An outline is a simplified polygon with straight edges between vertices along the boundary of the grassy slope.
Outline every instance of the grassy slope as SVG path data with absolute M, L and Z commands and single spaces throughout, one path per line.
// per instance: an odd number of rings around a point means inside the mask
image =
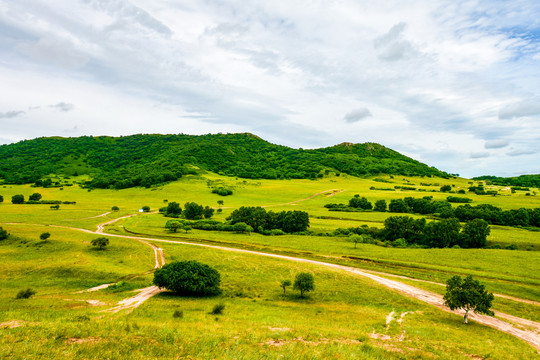
M 39 273 L 34 271 L 20 272 L 0 280 L 2 287 L 17 288 L 24 284 L 34 284 L 39 294 L 29 300 L 13 300 L 14 291 L 0 293 L 0 322 L 16 319 L 24 322 L 22 327 L 0 330 L 0 358 L 78 359 L 95 358 L 124 359 L 172 358 L 188 356 L 192 358 L 268 358 L 311 359 L 315 358 L 374 359 L 429 358 L 434 356 L 442 359 L 469 358 L 474 356 L 504 359 L 516 357 L 533 360 L 537 354 L 530 347 L 508 335 L 476 324 L 465 326 L 456 317 L 390 291 L 366 279 L 356 277 L 337 271 L 323 270 L 318 267 L 213 250 L 200 250 L 191 246 L 164 245 L 167 260 L 193 259 L 212 264 L 222 273 L 223 294 L 215 299 L 179 298 L 164 294 L 157 296 L 129 315 L 122 314 L 114 315 L 99 312 L 120 298 L 131 296 L 130 292 L 112 293 L 104 290 L 97 293 L 73 294 L 93 281 L 111 281 L 110 276 L 103 277 L 94 271 L 96 265 L 122 276 L 131 268 L 141 272 L 151 267 L 135 262 L 116 267 L 116 252 L 139 253 L 141 245 L 135 242 L 122 243 L 115 239 L 107 256 L 89 249 L 86 242 L 73 240 L 82 235 L 65 230 L 41 248 L 20 246 L 16 243 L 2 243 L 0 247 L 3 251 L 1 270 L 9 269 L 16 263 L 32 264 L 34 256 L 53 255 L 60 261 L 48 265 Z M 289 289 L 285 295 L 278 285 L 280 280 L 293 277 L 299 271 L 309 271 L 315 274 L 316 290 L 306 299 L 300 299 Z M 78 273 L 67 273 L 61 278 L 55 277 L 62 262 L 82 255 L 88 258 L 88 262 L 79 265 L 87 279 L 81 283 Z M 409 311 L 401 324 L 393 321 L 386 327 L 386 318 L 392 310 L 398 315 Z M 209 312 L 216 303 L 225 303 L 224 315 L 212 316 Z M 98 299 L 109 305 L 92 308 L 81 300 Z M 42 274 L 54 274 L 48 286 L 38 286 Z M 183 311 L 183 318 L 172 317 L 174 310 Z M 142 285 L 149 280 L 147 276 L 137 281 Z M 26 236 L 34 238 L 37 233 L 27 232 Z M 5 256 L 5 251 L 11 252 L 16 258 Z M 471 340 L 465 342 L 460 340 L 466 337 Z
M 115 239 L 110 251 L 99 252 L 88 250 L 88 241 L 94 236 L 51 227 L 4 225 L 10 232 L 33 240 L 26 244 L 4 243 L 0 246 L 1 270 L 7 274 L 1 278 L 1 322 L 16 319 L 33 322 L 49 334 L 46 341 L 34 350 L 46 354 L 68 353 L 70 357 L 83 358 L 92 350 L 111 358 L 119 358 L 144 343 L 146 352 L 135 351 L 140 358 L 162 355 L 171 357 L 175 347 L 204 358 L 218 342 L 226 342 L 226 350 L 215 357 L 237 354 L 249 358 L 263 347 L 270 348 L 269 359 L 279 354 L 313 356 L 307 345 L 293 339 L 300 337 L 315 341 L 329 337 L 333 341 L 316 346 L 318 356 L 335 356 L 339 350 L 348 357 L 387 358 L 403 356 L 399 351 L 386 352 L 397 347 L 410 356 L 424 357 L 429 353 L 451 358 L 474 354 L 502 359 L 514 352 L 525 358 L 532 356 L 525 345 L 493 330 L 480 327 L 462 329 L 454 316 L 447 315 L 358 279 L 312 268 L 319 282 L 307 308 L 293 298 L 283 298 L 277 285 L 280 279 L 293 276 L 299 265 L 187 247 L 166 245 L 165 250 L 169 262 L 172 258 L 196 258 L 218 266 L 223 275 L 228 317 L 224 324 L 220 319 L 216 332 L 206 336 L 206 329 L 216 328 L 216 321 L 207 314 L 217 299 L 196 299 L 180 300 L 165 296 L 155 298 L 127 318 L 120 316 L 120 323 L 95 319 L 96 309 L 62 298 L 73 298 L 72 291 L 116 280 L 130 274 L 144 272 L 152 267 L 151 250 L 140 243 Z M 442 199 L 448 195 L 439 193 L 370 191 L 369 186 L 385 187 L 406 183 L 401 177 L 388 184 L 350 177 L 333 177 L 322 180 L 268 181 L 239 180 L 208 174 L 203 178 L 191 178 L 153 189 L 101 190 L 87 191 L 74 186 L 61 189 L 41 189 L 7 185 L 0 188 L 5 201 L 0 207 L 0 223 L 15 222 L 64 225 L 92 229 L 106 219 L 137 211 L 144 204 L 156 209 L 164 205 L 164 200 L 184 202 L 191 201 L 217 206 L 217 200 L 223 200 L 227 208 L 215 218 L 222 221 L 232 209 L 244 205 L 273 205 L 303 199 L 323 190 L 340 189 L 344 191 L 332 197 L 320 196 L 294 205 L 276 206 L 274 210 L 291 209 L 307 210 L 311 215 L 345 217 L 347 221 L 312 219 L 313 229 L 324 231 L 366 223 L 371 226 L 381 225 L 388 213 L 330 213 L 322 206 L 329 202 L 345 202 L 356 193 L 374 200 L 429 195 Z M 183 237 L 235 243 L 239 247 L 257 246 L 261 249 L 335 256 L 352 255 L 382 262 L 345 261 L 351 265 L 393 272 L 429 280 L 442 281 L 454 273 L 471 273 L 487 282 L 490 290 L 539 301 L 537 272 L 540 262 L 537 251 L 433 249 L 392 249 L 360 244 L 357 250 L 344 238 L 242 235 L 193 231 Z M 423 315 L 407 316 L 406 330 L 413 338 L 404 342 L 372 340 L 368 335 L 373 331 L 384 334 L 384 317 L 391 311 L 424 311 Z M 21 193 L 27 196 L 36 191 L 42 193 L 45 199 L 77 201 L 77 205 L 62 205 L 59 211 L 50 211 L 48 205 L 13 205 L 8 203 L 11 195 Z M 476 203 L 494 201 L 501 208 L 538 207 L 538 199 L 518 193 L 511 196 L 489 197 L 470 195 Z M 540 233 L 496 227 L 491 238 L 501 243 L 538 244 Z M 164 217 L 156 214 L 129 219 L 123 224 L 129 229 L 147 233 L 164 234 Z M 6 334 L 0 348 L 4 355 L 19 350 L 9 345 L 14 336 L 20 337 L 28 350 L 38 341 L 32 327 L 0 331 Z M 235 189 L 234 196 L 222 197 L 210 193 L 207 179 L 222 181 Z M 499 309 L 530 318 L 535 311 L 506 300 L 499 303 Z M 14 293 L 24 286 L 31 286 L 39 290 L 36 299 L 13 302 Z M 76 299 L 96 297 L 111 304 L 130 294 L 104 292 L 94 295 L 77 295 Z M 468 181 L 410 178 L 413 183 L 436 182 L 440 185 L 423 188 L 434 189 L 447 183 L 466 188 Z M 65 340 L 75 336 L 104 338 L 94 343 L 70 345 Z M 474 331 L 485 343 L 463 344 L 459 340 Z M 291 340 L 279 348 L 259 344 L 273 338 Z M 52 232 L 50 243 L 36 245 L 39 234 L 44 231 Z M 113 205 L 120 206 L 120 212 L 103 217 L 84 219 L 108 212 Z M 173 319 L 171 313 L 177 306 L 185 312 L 183 320 Z M 324 331 L 312 333 L 314 316 L 325 318 L 317 323 Z M 134 286 L 148 284 L 151 278 L 145 276 L 131 281 Z M 338 343 L 344 339 L 361 340 L 362 344 L 351 346 Z M 292 328 L 292 332 L 270 331 L 267 326 Z M 109 344 L 128 341 L 124 348 L 113 350 Z M 80 314 L 88 314 L 92 320 L 80 322 Z M 122 232 L 122 228 L 116 224 L 108 230 Z M 156 319 L 167 326 L 152 324 Z M 359 314 L 351 324 L 351 315 Z M 432 322 L 442 325 L 433 328 Z M 197 350 L 197 343 L 205 344 Z M 44 258 L 55 261 L 42 262 Z

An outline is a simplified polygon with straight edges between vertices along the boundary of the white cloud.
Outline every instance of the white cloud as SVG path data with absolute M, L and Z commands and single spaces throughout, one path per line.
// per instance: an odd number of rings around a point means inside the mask
M 474 153 L 470 153 L 470 158 L 473 159 L 478 159 L 487 158 L 491 155 L 490 154 L 489 152 L 472 152 Z

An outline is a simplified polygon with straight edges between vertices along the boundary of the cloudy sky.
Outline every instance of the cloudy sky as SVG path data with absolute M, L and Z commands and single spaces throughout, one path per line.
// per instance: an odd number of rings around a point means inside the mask
M 229 0 L 0 0 L 0 144 L 44 136 L 123 135 L 138 133 L 183 133 L 252 132 L 271 142 L 293 147 L 314 148 L 345 142 L 377 142 L 443 170 L 469 177 L 486 174 L 506 176 L 540 172 L 540 1 L 493 1 L 427 0 L 409 1 L 321 0 Z

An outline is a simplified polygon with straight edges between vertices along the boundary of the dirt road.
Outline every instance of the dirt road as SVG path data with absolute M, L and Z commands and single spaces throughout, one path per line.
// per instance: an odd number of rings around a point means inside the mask
M 192 246 L 196 246 L 215 249 L 249 254 L 317 265 L 344 271 L 368 278 L 387 287 L 437 307 L 445 311 L 457 313 L 463 315 L 463 311 L 452 311 L 444 305 L 444 301 L 441 295 L 418 288 L 398 281 L 385 278 L 356 268 L 313 260 L 275 254 L 211 245 L 161 239 L 111 234 L 105 234 L 109 236 L 133 239 L 138 241 L 159 242 Z M 525 341 L 540 351 L 540 323 L 528 320 L 502 313 L 498 313 L 497 316 L 507 319 L 515 323 L 534 328 L 536 330 L 526 330 L 518 328 L 509 323 L 497 318 L 473 313 L 468 317 L 479 323 L 489 326 L 517 337 Z M 104 225 L 113 223 L 116 221 L 110 221 L 97 227 L 100 234 L 104 234 Z M 148 298 L 154 295 L 149 289 L 148 291 Z

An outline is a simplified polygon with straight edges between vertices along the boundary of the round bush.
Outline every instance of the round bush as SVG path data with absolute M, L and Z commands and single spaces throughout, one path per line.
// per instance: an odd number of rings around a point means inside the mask
M 153 283 L 157 286 L 165 288 L 178 294 L 200 296 L 217 295 L 222 291 L 219 289 L 220 279 L 220 275 L 218 271 L 205 264 L 200 263 L 192 260 L 190 261 L 178 261 L 167 264 L 155 271 Z

